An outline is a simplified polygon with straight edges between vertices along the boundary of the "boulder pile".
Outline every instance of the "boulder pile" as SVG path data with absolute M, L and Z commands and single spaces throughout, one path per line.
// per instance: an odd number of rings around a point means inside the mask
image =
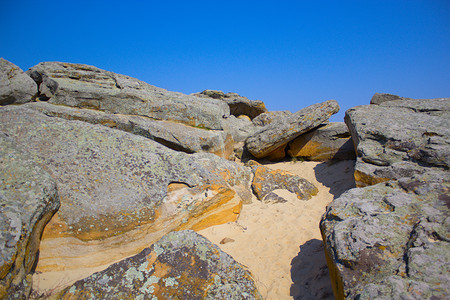
M 295 194 L 300 201 L 312 201 L 318 190 L 311 182 L 289 172 L 269 169 L 259 162 L 285 159 L 322 161 L 356 159 L 355 177 L 359 186 L 343 194 L 329 206 L 320 224 L 336 297 L 345 298 L 395 298 L 402 293 L 427 297 L 448 297 L 449 243 L 449 99 L 417 100 L 376 93 L 371 105 L 352 108 L 346 112 L 346 123 L 328 123 L 329 117 L 340 109 L 334 99 L 312 105 L 294 113 L 283 111 L 268 112 L 262 101 L 248 99 L 237 94 L 211 90 L 189 95 L 165 90 L 133 78 L 86 65 L 57 62 L 42 62 L 25 72 L 7 60 L 0 60 L 0 299 L 10 299 L 49 296 L 38 292 L 33 285 L 33 275 L 60 277 L 60 287 L 50 292 L 54 298 L 129 298 L 262 299 L 250 271 L 195 232 L 210 226 L 236 221 L 243 206 L 255 199 L 268 205 L 287 201 L 275 191 L 286 190 Z
M 349 109 L 346 113 L 345 120 L 350 130 L 357 152 L 355 171 L 356 188 L 348 191 L 332 202 L 323 217 L 320 224 L 336 299 L 441 299 L 448 298 L 450 294 L 450 181 L 449 173 L 450 153 L 450 99 L 411 99 L 390 95 L 376 94 L 370 104 Z

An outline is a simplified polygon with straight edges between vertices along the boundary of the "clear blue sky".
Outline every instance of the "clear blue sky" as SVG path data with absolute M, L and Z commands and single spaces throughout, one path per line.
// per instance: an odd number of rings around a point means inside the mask
M 60 61 L 89 64 L 104 69 L 134 77 L 163 88 L 188 94 L 208 89 L 236 92 L 251 99 L 263 100 L 269 110 L 290 110 L 294 112 L 311 104 L 334 98 L 341 104 L 341 112 L 331 120 L 342 121 L 345 110 L 353 106 L 368 104 L 374 92 L 386 92 L 414 98 L 450 97 L 450 0 L 366 1 L 188 1 L 44 1 L 0 0 L 0 55 L 25 70 L 41 61 Z

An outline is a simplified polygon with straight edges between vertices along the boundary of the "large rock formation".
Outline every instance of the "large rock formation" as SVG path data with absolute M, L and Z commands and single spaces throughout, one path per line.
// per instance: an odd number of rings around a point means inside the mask
M 234 141 L 231 135 L 219 130 L 205 130 L 189 126 L 179 123 L 151 119 L 146 117 L 131 115 L 110 114 L 90 109 L 83 109 L 51 104 L 46 102 L 27 103 L 25 107 L 39 111 L 49 116 L 53 116 L 63 118 L 69 120 L 78 120 L 95 124 L 103 125 L 146 137 L 172 149 L 189 153 L 202 152 L 206 152 L 213 153 L 221 157 L 228 159 L 232 154 Z
M 258 130 L 246 140 L 246 147 L 251 154 L 257 158 L 265 157 L 278 148 L 286 144 L 300 135 L 318 126 L 328 120 L 331 115 L 338 112 L 339 106 L 335 100 L 330 100 L 322 103 L 314 104 L 299 111 L 284 120 L 282 119 L 265 126 Z
M 30 154 L 22 151 L 23 147 L 18 147 L 13 140 L 3 133 L 0 133 L 0 245 L 0 299 L 18 299 L 27 297 L 31 289 L 31 272 L 36 261 L 40 243 L 40 238 L 44 227 L 59 207 L 59 200 L 55 183 L 51 176 L 38 165 Z
M 37 87 L 36 83 L 17 66 L 10 62 L 0 57 L 0 105 L 5 105 L 14 103 L 19 104 L 25 103 L 31 101 L 33 97 L 37 95 Z
M 37 270 L 43 272 L 102 266 L 136 253 L 168 232 L 178 228 L 201 228 L 237 219 L 241 204 L 241 196 L 250 183 L 250 170 L 210 154 L 199 154 L 189 155 L 171 150 L 151 140 L 122 131 L 78 121 L 70 121 L 55 117 L 50 117 L 22 106 L 7 106 L 0 109 L 0 131 L 13 137 L 18 146 L 33 154 L 37 162 L 43 165 L 56 181 L 61 202 L 61 208 L 46 227 L 42 238 L 40 259 Z
M 222 129 L 221 120 L 229 116 L 229 108 L 227 104 L 219 100 L 211 99 L 200 99 L 196 97 L 168 91 L 148 84 L 134 78 L 109 72 L 92 66 L 58 62 L 43 62 L 31 68 L 26 72 L 39 83 L 39 90 L 41 98 L 46 99 L 51 103 L 83 108 L 92 108 L 110 113 L 114 113 L 145 116 L 160 120 L 169 120 L 181 122 L 193 126 L 212 129 Z
M 112 265 L 105 270 L 77 282 L 60 293 L 59 299 L 103 298 L 114 299 L 262 299 L 255 286 L 254 281 L 250 273 L 230 256 L 201 236 L 192 231 L 181 231 L 169 233 L 156 243 L 145 249 L 139 254 Z
M 191 94 L 194 96 L 205 98 L 219 99 L 227 103 L 230 109 L 231 114 L 237 117 L 243 115 L 245 115 L 252 119 L 263 113 L 267 112 L 265 105 L 262 101 L 258 100 L 249 100 L 248 98 L 241 96 L 236 93 L 228 93 L 226 94 L 221 91 L 209 90 L 205 90 L 200 93 Z
M 355 170 L 357 185 L 366 187 L 353 189 L 334 200 L 323 217 L 320 225 L 323 237 L 336 299 L 399 299 L 405 297 L 412 299 L 436 299 L 447 298 L 450 294 L 450 214 L 449 145 L 450 99 L 415 100 L 411 99 L 397 99 L 393 101 L 385 101 L 380 104 L 355 107 L 346 112 L 346 122 L 350 129 L 358 154 Z
M 345 193 L 330 205 L 320 224 L 322 233 L 326 246 L 326 253 L 336 299 L 400 299 L 404 297 L 411 299 L 443 299 L 448 297 L 450 292 L 450 225 L 449 194 L 450 186 L 447 172 L 443 171 L 415 175 L 411 178 L 403 178 L 396 182 L 392 181 L 363 188 L 353 189 Z
M 335 122 L 322 125 L 306 133 L 301 135 L 289 143 L 287 153 L 292 157 L 300 157 L 315 161 L 340 160 L 351 160 L 356 158 L 353 142 L 347 127 L 344 123 Z
M 430 167 L 447 169 L 450 164 L 450 98 L 444 99 L 416 100 L 402 100 L 385 102 L 380 105 L 372 105 L 358 106 L 350 109 L 346 112 L 345 121 L 349 128 L 356 147 L 358 156 L 355 168 L 355 179 L 358 186 L 363 186 L 398 178 L 424 173 Z

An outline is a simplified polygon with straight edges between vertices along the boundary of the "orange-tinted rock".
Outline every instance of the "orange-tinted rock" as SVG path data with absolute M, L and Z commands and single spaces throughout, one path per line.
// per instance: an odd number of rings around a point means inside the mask
M 289 143 L 289 147 L 288 154 L 292 157 L 303 157 L 309 160 L 317 161 L 338 160 L 348 160 L 356 158 L 354 147 L 350 134 L 346 125 L 343 123 L 330 123 L 319 127 L 301 135 Z
M 318 189 L 311 183 L 309 181 L 289 172 L 281 170 L 273 170 L 264 166 L 260 166 L 256 165 L 251 168 L 254 173 L 254 178 L 252 184 L 253 191 L 258 199 L 264 201 L 266 196 L 270 195 L 271 192 L 278 189 L 285 189 L 296 194 L 298 199 L 303 200 L 308 200 L 318 193 Z M 273 200 L 273 196 L 271 194 L 271 199 L 268 199 L 268 203 Z
M 114 264 L 105 270 L 79 281 L 67 288 L 59 295 L 59 299 L 87 299 L 91 297 L 107 299 L 263 299 L 257 290 L 251 274 L 230 256 L 201 236 L 192 231 L 181 231 L 168 234 L 150 247 L 144 249 L 141 253 Z

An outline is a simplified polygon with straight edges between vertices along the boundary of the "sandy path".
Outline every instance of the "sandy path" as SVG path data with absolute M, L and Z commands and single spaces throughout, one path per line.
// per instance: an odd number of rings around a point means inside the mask
M 256 280 L 260 291 L 264 298 L 277 300 L 286 299 L 333 299 L 332 290 L 322 246 L 320 231 L 318 225 L 321 217 L 329 203 L 344 191 L 354 186 L 353 173 L 354 161 L 343 161 L 332 163 L 302 162 L 288 162 L 267 164 L 269 168 L 287 170 L 307 179 L 319 189 L 319 194 L 308 201 L 298 200 L 292 193 L 285 191 L 278 191 L 289 202 L 273 204 L 264 204 L 254 198 L 253 203 L 244 206 L 238 221 L 205 229 L 198 233 L 206 237 L 239 262 L 249 268 Z M 235 241 L 223 244 L 219 243 L 225 238 L 229 238 Z

